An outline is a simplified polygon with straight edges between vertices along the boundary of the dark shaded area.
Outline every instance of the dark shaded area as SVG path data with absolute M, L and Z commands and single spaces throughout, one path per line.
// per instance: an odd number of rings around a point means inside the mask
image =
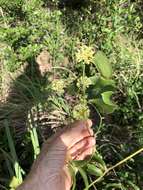
M 28 110 L 34 105 L 34 101 L 36 101 L 36 97 L 35 90 L 37 94 L 37 97 L 40 93 L 40 88 L 42 80 L 42 76 L 40 74 L 40 70 L 39 72 L 38 67 L 34 61 L 33 64 L 31 60 L 31 63 L 26 67 L 24 72 L 13 81 L 13 83 L 10 88 L 10 91 L 6 100 L 7 101 L 0 106 L 2 106 L 0 109 L 1 121 L 5 119 L 12 120 L 13 117 L 15 119 L 13 120 L 20 119 L 21 121 L 17 122 L 17 124 L 14 129 L 17 130 L 19 127 L 21 132 L 24 131 L 25 131 L 25 124 Z M 21 125 L 18 127 L 19 123 Z M 23 122 L 20 122 L 22 121 L 23 119 Z M 3 119 L 2 117 L 3 115 Z
M 68 8 L 72 10 L 78 10 L 84 7 L 88 6 L 88 5 L 90 1 L 91 0 L 58 0 L 56 3 L 51 1 L 45 0 L 43 0 L 44 4 L 44 6 L 46 6 L 51 9 L 56 9 L 60 8 L 61 9 Z
M 89 16 L 88 15 L 84 10 L 89 8 L 87 7 L 92 7 L 92 11 L 90 12 L 96 12 L 99 7 L 99 3 L 94 2 L 94 3 L 90 0 L 59 0 L 54 3 L 51 1 L 43 0 L 44 3 L 43 6 L 52 11 L 55 10 L 59 10 L 63 13 L 63 17 L 62 15 L 61 19 L 63 23 L 66 27 L 66 30 L 71 37 L 71 35 L 78 36 L 80 31 L 79 30 L 79 24 L 85 19 Z M 81 22 L 81 18 L 82 16 L 82 20 Z M 86 37 L 86 33 L 85 36 L 83 37 Z M 96 20 L 94 19 L 93 19 L 94 21 Z
M 47 83 L 48 78 L 47 77 L 45 72 L 44 76 L 39 69 L 39 65 L 36 63 L 34 58 L 30 58 L 30 59 L 26 61 L 29 63 L 26 67 L 23 73 L 15 79 L 11 85 L 9 94 L 8 95 L 5 102 L 0 105 L 0 128 L 3 127 L 3 122 L 5 119 L 9 120 L 12 126 L 13 133 L 16 134 L 15 136 L 18 141 L 23 139 L 24 132 L 27 130 L 26 126 L 27 118 L 29 110 L 34 106 L 36 106 L 40 101 L 40 103 L 44 102 L 47 98 L 49 94 L 48 95 L 48 91 L 45 92 L 42 90 Z M 46 126 L 45 128 L 46 128 L 48 136 L 50 136 L 52 131 L 50 126 Z M 40 121 L 40 116 L 42 115 L 36 115 L 37 119 L 36 122 Z M 40 122 L 38 127 L 40 134 L 42 131 L 42 129 L 40 129 Z M 38 109 L 37 107 L 37 111 L 38 113 Z
M 98 113 L 96 108 L 94 107 L 96 106 L 90 105 L 89 104 L 90 112 L 90 120 L 91 118 L 93 125 L 93 129 L 95 133 L 97 131 L 96 127 L 100 125 L 101 119 Z
M 16 1 L 16 0 L 8 2 L 10 1 L 6 0 L 1 0 L 0 3 L 0 7 L 4 10 L 2 11 L 8 12 L 11 17 L 12 17 L 16 16 L 18 20 L 23 21 L 25 17 L 25 14 L 22 9 L 22 4 L 23 6 L 24 2 L 25 1 L 21 0 Z M 15 24 L 14 22 L 13 24 Z
M 67 7 L 73 9 L 81 9 L 79 8 L 84 7 L 88 5 L 89 1 L 90 0 L 59 0 L 59 5 L 58 3 L 59 8 L 63 8 Z
M 0 128 L 1 148 L 7 152 L 9 153 L 9 148 L 7 145 L 7 137 L 5 131 L 5 121 L 7 121 L 8 122 L 12 137 L 13 137 L 18 158 L 23 163 L 20 163 L 21 166 L 27 173 L 29 169 L 30 168 L 33 161 L 33 152 L 30 152 L 33 150 L 31 142 L 31 140 L 26 137 L 27 135 L 28 130 L 27 125 L 28 114 L 32 107 L 32 106 L 36 105 L 39 100 L 44 101 L 44 99 L 47 94 L 43 94 L 41 90 L 42 86 L 43 88 L 45 84 L 45 76 L 42 76 L 39 69 L 37 64 L 34 60 L 34 58 L 31 58 L 31 60 L 28 60 L 28 64 L 23 73 L 14 80 L 7 98 L 5 102 L 1 102 L 0 105 Z M 6 177 L 10 175 L 9 174 L 7 167 L 8 167 L 5 161 L 5 158 L 2 156 L 0 160 L 0 173 L 4 173 L 3 177 L 8 178 Z M 36 125 L 38 126 L 37 130 L 39 135 L 39 140 L 41 144 L 43 140 L 42 137 L 42 125 L 40 126 Z M 46 132 L 47 132 L 49 136 L 54 133 L 50 126 L 46 126 Z M 4 181 L 3 184 L 6 185 L 10 182 L 8 181 Z M 37 117 L 37 121 L 38 123 L 38 119 Z M 14 177 L 14 174 L 10 174 L 13 175 Z

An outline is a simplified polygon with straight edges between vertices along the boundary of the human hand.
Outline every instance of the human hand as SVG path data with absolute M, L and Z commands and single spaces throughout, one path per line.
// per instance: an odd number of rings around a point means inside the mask
M 92 123 L 89 119 L 85 121 L 78 121 L 73 124 L 69 127 L 67 127 L 56 134 L 49 140 L 44 144 L 40 154 L 36 161 L 35 161 L 29 174 L 24 182 L 17 190 L 70 190 L 70 189 L 72 185 L 72 180 L 69 172 L 68 165 L 68 161 L 71 160 L 82 160 L 93 153 L 95 144 L 95 138 L 93 132 L 91 128 Z

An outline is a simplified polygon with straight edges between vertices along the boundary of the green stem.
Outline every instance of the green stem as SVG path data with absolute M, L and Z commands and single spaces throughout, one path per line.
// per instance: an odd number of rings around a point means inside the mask
M 0 188 L 6 190 L 8 190 L 6 187 L 0 184 Z
M 74 78 L 76 78 L 75 74 L 70 70 L 64 67 L 62 67 L 58 66 L 60 67 L 56 66 L 51 68 L 53 69 L 56 70 L 54 69 L 59 69 L 67 71 L 69 73 L 71 73 Z
M 14 144 L 11 134 L 9 127 L 9 124 L 7 120 L 5 120 L 4 124 L 6 131 L 8 142 L 12 158 L 14 161 L 14 166 L 16 178 L 18 179 L 19 183 L 20 184 L 21 184 L 23 180 L 22 177 L 21 168 L 18 162 L 18 160 Z
M 3 10 L 0 6 L 0 13 L 3 19 L 5 28 L 8 28 L 6 17 L 4 15 Z
M 38 135 L 36 129 L 36 127 L 34 123 L 31 111 L 30 110 L 29 117 L 29 130 L 32 143 L 34 151 L 34 158 L 35 160 L 37 156 L 38 156 L 40 152 L 40 148 L 39 144 Z
M 85 64 L 83 62 L 83 78 L 84 80 L 85 74 Z M 85 85 L 83 80 L 83 96 L 85 97 Z
M 88 186 L 88 188 L 83 189 L 86 190 L 88 189 L 96 183 L 100 181 L 105 175 L 119 166 L 124 163 L 128 161 L 132 158 L 137 155 L 143 151 L 143 148 L 140 149 L 127 157 L 119 162 L 113 166 L 107 169 L 103 174 L 104 175 L 102 175 L 94 181 Z

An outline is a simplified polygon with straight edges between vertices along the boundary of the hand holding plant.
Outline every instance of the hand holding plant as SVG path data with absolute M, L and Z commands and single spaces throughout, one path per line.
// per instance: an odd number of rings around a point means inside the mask
M 38 158 L 33 165 L 32 169 L 30 173 L 25 181 L 18 189 L 19 190 L 25 190 L 29 189 L 34 190 L 42 190 L 46 189 L 59 190 L 70 190 L 72 184 L 72 180 L 68 166 L 68 163 L 72 160 L 82 160 L 93 153 L 95 144 L 95 139 L 93 136 L 93 132 L 91 128 L 92 123 L 89 119 L 85 121 L 79 121 L 65 128 L 45 143 Z

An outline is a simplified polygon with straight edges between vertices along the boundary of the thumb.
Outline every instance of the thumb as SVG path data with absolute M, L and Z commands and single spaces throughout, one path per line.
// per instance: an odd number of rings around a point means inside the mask
M 91 136 L 93 136 L 93 132 L 91 128 L 92 124 L 91 120 L 84 120 L 80 121 L 76 121 L 75 123 L 71 124 L 70 128 L 68 128 L 65 132 L 60 135 L 60 139 L 67 148 L 68 149 L 69 149 L 75 144 L 85 138 Z

